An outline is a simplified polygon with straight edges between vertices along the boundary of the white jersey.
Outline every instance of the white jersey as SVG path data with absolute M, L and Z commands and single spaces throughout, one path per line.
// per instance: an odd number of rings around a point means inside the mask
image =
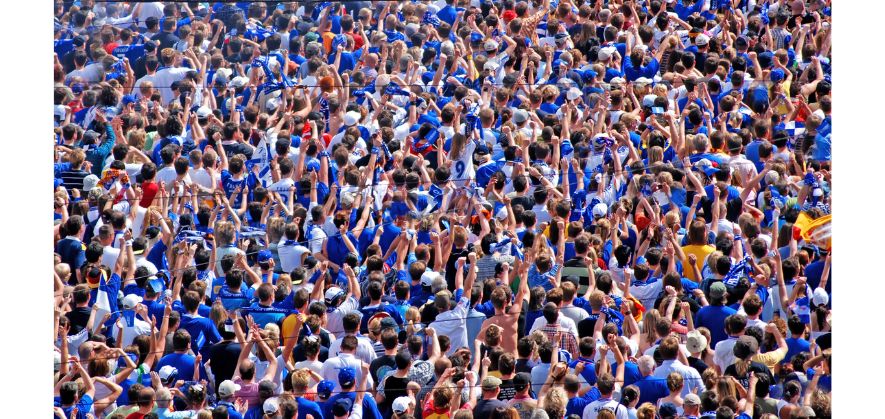
M 450 169 L 451 173 L 450 178 L 457 187 L 464 187 L 468 184 L 468 180 L 475 177 L 475 169 L 473 163 L 473 156 L 477 143 L 471 140 L 466 143 L 459 156 L 453 158 Z

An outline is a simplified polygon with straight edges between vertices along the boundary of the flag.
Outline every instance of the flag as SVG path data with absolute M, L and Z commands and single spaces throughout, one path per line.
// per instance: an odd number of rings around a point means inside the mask
M 108 292 L 107 280 L 106 275 L 102 273 L 94 305 L 98 307 L 98 309 L 95 315 L 98 320 L 94 322 L 92 333 L 97 333 L 97 330 L 103 325 L 100 320 L 107 314 L 112 312 Z
M 743 259 L 733 266 L 727 274 L 723 279 L 724 284 L 729 287 L 733 287 L 737 286 L 741 277 L 752 272 L 752 268 L 749 264 L 750 256 L 748 255 L 743 258 Z

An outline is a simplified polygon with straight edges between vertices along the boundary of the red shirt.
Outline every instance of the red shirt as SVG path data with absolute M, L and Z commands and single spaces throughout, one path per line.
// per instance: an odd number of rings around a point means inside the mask
M 141 207 L 146 208 L 150 207 L 151 204 L 157 194 L 159 190 L 158 184 L 152 181 L 146 181 L 142 183 L 143 196 L 139 204 Z
M 117 47 L 119 46 L 119 44 L 115 42 L 111 42 L 111 43 L 104 45 L 104 47 L 105 51 L 109 54 L 113 54 L 113 50 Z

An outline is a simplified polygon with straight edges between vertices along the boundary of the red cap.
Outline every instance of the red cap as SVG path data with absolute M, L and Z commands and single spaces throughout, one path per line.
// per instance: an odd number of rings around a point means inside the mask
M 507 10 L 502 13 L 502 18 L 506 23 L 510 23 L 509 22 L 517 17 L 515 11 L 511 10 Z

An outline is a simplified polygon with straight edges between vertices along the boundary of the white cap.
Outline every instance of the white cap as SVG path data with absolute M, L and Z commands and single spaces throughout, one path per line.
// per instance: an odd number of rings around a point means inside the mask
M 282 100 L 278 97 L 273 97 L 268 99 L 265 103 L 265 106 L 268 112 L 275 112 L 281 101 Z
M 626 84 L 626 80 L 624 78 L 620 77 L 615 77 L 611 79 L 609 83 L 612 85 L 619 84 L 621 85 Z
M 143 301 L 142 297 L 135 294 L 129 294 L 124 297 L 122 304 L 124 309 L 134 309 L 138 303 Z
M 579 89 L 575 88 L 571 88 L 566 92 L 566 96 L 568 100 L 575 100 L 581 97 L 582 93 Z
M 54 354 L 54 371 L 58 371 L 60 370 L 61 360 L 61 354 L 58 352 L 53 352 Z
M 825 289 L 819 287 L 814 290 L 812 298 L 812 302 L 813 302 L 815 306 L 819 306 L 828 304 L 829 300 L 829 296 Z
M 600 49 L 598 53 L 598 60 L 603 61 L 607 60 L 613 56 L 617 49 L 613 46 L 608 46 Z
M 226 398 L 231 396 L 241 389 L 241 386 L 237 384 L 230 380 L 224 380 L 219 386 L 218 393 L 221 398 Z
M 608 208 L 607 204 L 603 203 L 597 203 L 592 209 L 592 213 L 594 217 L 604 217 L 606 216 L 608 212 Z
M 484 64 L 483 68 L 484 70 L 488 70 L 495 71 L 499 68 L 499 64 L 495 61 L 488 61 Z
M 709 36 L 708 36 L 704 34 L 699 34 L 695 39 L 695 45 L 702 46 L 703 46 L 708 44 L 710 40 Z
M 177 375 L 178 371 L 176 368 L 170 365 L 166 365 L 161 367 L 158 373 L 160 377 L 160 379 L 164 381 L 168 380 L 171 376 Z
M 199 119 L 206 118 L 212 113 L 211 109 L 205 106 L 202 106 L 197 109 L 196 114 Z
M 420 279 L 420 282 L 422 286 L 426 286 L 428 287 L 432 285 L 433 281 L 441 276 L 438 272 L 435 272 L 430 271 L 423 273 Z
M 230 79 L 230 75 L 231 76 L 233 72 L 231 69 L 222 67 L 223 68 L 218 68 L 215 72 L 215 77 L 222 75 L 226 78 Z
M 333 286 L 327 290 L 326 291 L 324 295 L 326 302 L 330 302 L 340 295 L 343 295 L 344 291 L 341 288 Z
M 489 39 L 491 40 L 487 40 L 484 44 L 484 50 L 487 51 L 495 51 L 497 50 L 499 46 L 498 42 L 493 39 Z
M 641 77 L 635 80 L 634 79 L 634 84 L 639 85 L 645 85 L 650 84 L 654 81 L 650 79 L 645 77 Z
M 92 174 L 85 176 L 83 180 L 83 185 L 82 192 L 88 192 L 97 186 L 99 179 L 96 175 Z
M 402 413 L 407 411 L 411 404 L 411 398 L 404 396 L 400 396 L 395 399 L 392 404 L 391 410 L 394 412 Z
M 344 123 L 347 127 L 348 126 L 356 125 L 359 121 L 361 117 L 360 113 L 356 111 L 350 111 L 346 113 L 345 114 L 344 119 Z
M 645 107 L 653 107 L 657 96 L 653 94 L 648 94 L 642 97 L 642 106 Z
M 263 413 L 270 415 L 277 413 L 279 409 L 279 402 L 277 397 L 271 397 L 264 402 L 263 407 Z
M 249 80 L 248 78 L 241 76 L 237 76 L 239 77 L 234 77 L 230 82 L 230 87 L 236 88 L 243 87 L 247 85 Z
M 521 123 L 525 121 L 529 118 L 528 112 L 522 109 L 517 109 L 513 114 L 513 119 L 515 123 Z

